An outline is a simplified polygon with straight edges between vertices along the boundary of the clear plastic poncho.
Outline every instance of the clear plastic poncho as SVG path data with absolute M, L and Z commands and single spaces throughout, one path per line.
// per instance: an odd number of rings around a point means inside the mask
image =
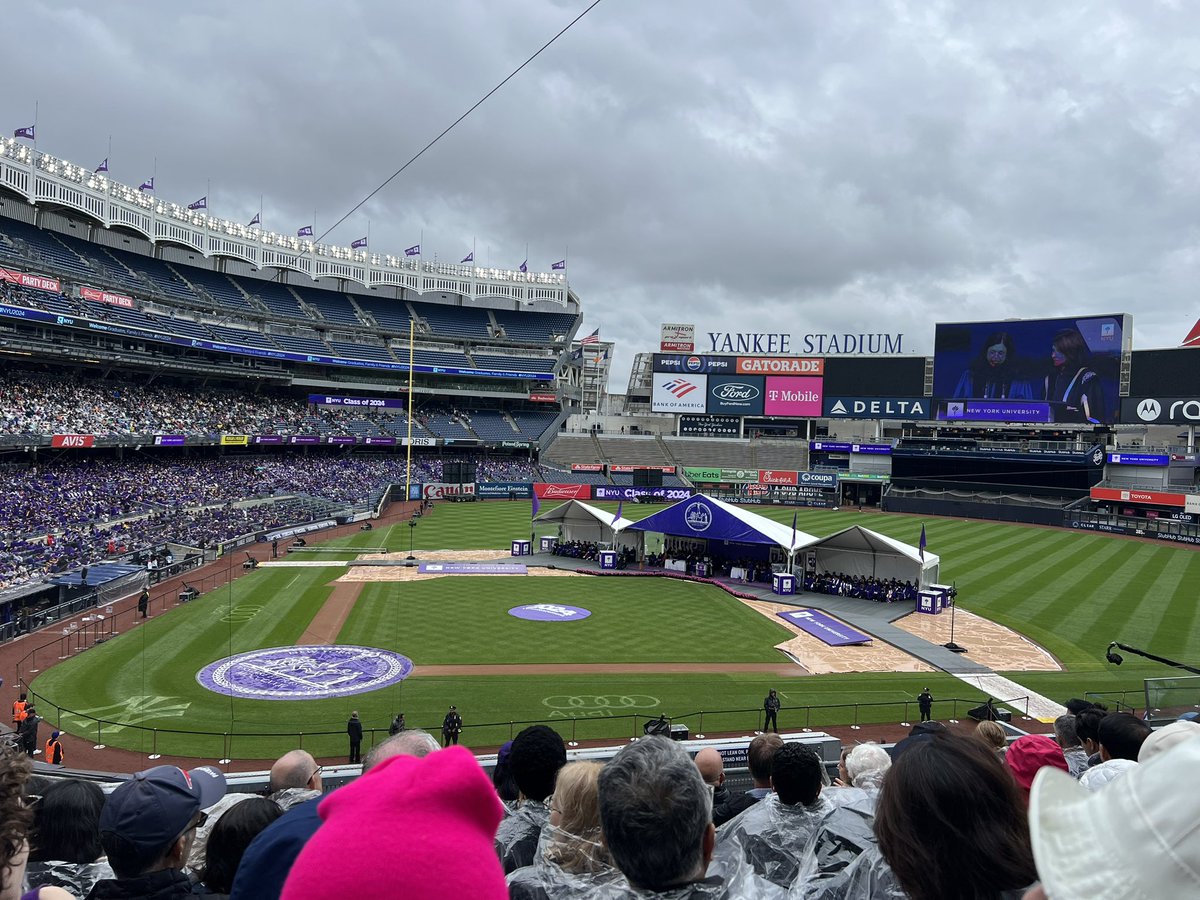
M 876 845 L 865 850 L 840 872 L 837 876 L 812 883 L 805 889 L 798 881 L 790 896 L 794 899 L 803 897 L 807 900 L 886 900 L 907 900 L 908 896 L 900 885 L 893 872 Z
M 704 880 L 661 892 L 635 889 L 626 883 L 599 885 L 595 893 L 587 896 L 596 900 L 752 900 L 786 900 L 788 892 L 756 874 L 740 853 L 714 854 Z
M 27 892 L 35 888 L 55 886 L 61 887 L 79 898 L 85 898 L 97 881 L 116 878 L 106 859 L 102 858 L 92 863 L 75 863 L 57 860 L 53 861 L 29 862 L 26 869 L 23 891 Z
M 506 875 L 522 867 L 530 866 L 536 858 L 541 832 L 548 823 L 550 813 L 546 803 L 539 801 L 523 800 L 513 812 L 503 818 L 497 829 L 494 845 Z
M 791 890 L 792 900 L 831 900 L 850 896 L 847 892 L 851 874 L 850 867 L 861 855 L 877 846 L 873 829 L 874 813 L 878 794 L 874 791 L 848 792 L 836 798 L 841 801 L 820 821 L 803 849 L 801 866 Z
M 801 867 L 805 846 L 819 824 L 835 807 L 822 795 L 811 805 L 797 804 L 789 806 L 781 802 L 777 794 L 773 793 L 722 826 L 718 833 L 717 855 L 740 852 L 756 873 L 774 884 L 787 888 L 793 883 Z
M 579 900 L 596 896 L 599 887 L 628 888 L 625 878 L 616 868 L 601 841 L 599 828 L 585 835 L 576 835 L 548 823 L 542 829 L 535 858 L 532 864 L 512 871 L 506 878 L 511 900 Z

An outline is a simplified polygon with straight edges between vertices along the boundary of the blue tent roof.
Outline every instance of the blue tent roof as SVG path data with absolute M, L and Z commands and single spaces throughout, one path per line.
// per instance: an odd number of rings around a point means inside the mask
M 808 544 L 817 540 L 814 536 L 800 531 L 793 532 L 790 526 L 698 493 L 625 528 L 628 532 L 634 530 L 705 539 L 779 546 L 790 549 Z

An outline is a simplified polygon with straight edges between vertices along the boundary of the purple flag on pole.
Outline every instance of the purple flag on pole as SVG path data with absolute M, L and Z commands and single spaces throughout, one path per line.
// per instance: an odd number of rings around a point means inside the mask
M 927 540 L 925 527 L 923 523 L 919 543 L 919 552 L 921 561 L 923 562 L 925 558 L 925 549 L 927 545 Z
M 312 237 L 314 233 L 312 226 L 304 226 L 297 231 L 297 237 Z
M 459 262 L 464 263 L 470 263 L 474 262 L 474 258 L 473 251 L 471 251 Z
M 107 157 L 102 162 L 94 171 L 94 173 L 105 173 L 109 171 L 109 162 Z
M 193 210 L 207 209 L 207 197 L 205 196 L 192 203 L 188 204 L 187 209 L 195 211 Z
M 527 259 L 521 263 L 519 267 L 520 272 L 524 273 L 528 272 Z
M 794 513 L 793 521 L 792 526 L 791 547 L 794 547 L 796 538 L 797 530 L 797 519 L 798 513 Z
M 351 249 L 356 249 L 363 248 L 367 247 L 368 239 L 364 237 L 351 242 Z
M 252 219 L 248 224 L 247 228 L 248 227 L 261 224 L 261 213 L 256 213 Z
M 536 518 L 540 510 L 540 503 L 539 499 L 535 493 L 532 498 L 532 509 L 531 518 Z
M 32 125 L 27 127 L 17 128 L 14 132 L 14 138 L 23 138 L 31 140 L 35 140 L 35 126 Z
M 154 191 L 154 176 L 146 181 L 139 185 L 138 191 Z
M 623 506 L 623 498 L 619 501 L 618 506 L 612 523 L 614 527 L 620 519 L 622 514 Z
M 565 270 L 566 264 L 566 260 L 564 259 L 559 261 L 552 263 L 551 270 Z
M 421 251 L 420 243 L 406 248 L 404 252 L 406 256 L 416 256 L 420 255 Z

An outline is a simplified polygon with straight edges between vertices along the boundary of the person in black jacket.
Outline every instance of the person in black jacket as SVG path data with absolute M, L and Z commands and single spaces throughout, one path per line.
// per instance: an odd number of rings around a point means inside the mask
M 768 694 L 764 701 L 765 718 L 764 723 L 764 732 L 773 730 L 776 733 L 778 733 L 777 715 L 781 705 L 776 689 L 770 689 Z
M 463 721 L 457 710 L 456 706 L 451 705 L 443 721 L 442 731 L 443 747 L 446 747 L 452 744 L 458 744 L 459 738 L 463 725 Z
M 31 757 L 37 752 L 38 728 L 42 719 L 36 713 L 35 707 L 29 705 L 24 719 L 20 722 L 18 730 L 24 752 Z
M 922 722 L 931 721 L 931 713 L 933 698 L 927 686 L 918 697 L 918 701 Z
M 349 737 L 350 746 L 349 753 L 349 763 L 361 763 L 361 745 L 363 734 L 363 727 L 358 715 L 357 711 L 353 711 L 347 724 L 347 733 Z

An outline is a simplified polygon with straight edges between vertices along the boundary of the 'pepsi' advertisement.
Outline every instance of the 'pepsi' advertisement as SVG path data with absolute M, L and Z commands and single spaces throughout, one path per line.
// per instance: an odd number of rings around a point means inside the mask
M 1127 313 L 1079 318 L 943 324 L 937 324 L 935 334 L 933 395 L 936 401 L 935 419 L 944 420 L 1044 423 L 1111 424 L 1116 421 L 1119 407 L 1119 376 L 1122 353 L 1131 349 L 1133 319 Z

